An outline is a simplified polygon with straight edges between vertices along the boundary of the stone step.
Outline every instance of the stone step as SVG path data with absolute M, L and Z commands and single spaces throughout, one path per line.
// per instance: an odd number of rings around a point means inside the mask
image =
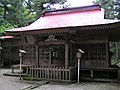
M 38 81 L 40 82 L 36 82 L 36 83 L 26 87 L 25 87 L 20 90 L 30 90 L 36 88 L 45 84 L 49 83 L 51 81 Z

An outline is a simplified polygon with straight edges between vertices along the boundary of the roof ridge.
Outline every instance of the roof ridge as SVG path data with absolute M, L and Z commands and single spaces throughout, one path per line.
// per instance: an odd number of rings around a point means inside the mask
M 94 10 L 100 10 L 101 9 L 101 5 L 97 4 L 98 5 L 94 5 L 84 6 L 78 7 L 66 8 L 53 10 L 49 10 L 43 11 L 42 16 L 52 15 L 61 14 L 69 13 L 74 12 L 82 12 Z

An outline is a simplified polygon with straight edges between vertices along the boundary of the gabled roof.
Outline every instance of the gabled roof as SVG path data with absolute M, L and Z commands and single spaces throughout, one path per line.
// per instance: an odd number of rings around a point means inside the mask
M 88 26 L 99 25 L 113 23 L 118 22 L 119 21 L 111 20 L 104 19 L 104 10 L 100 8 L 102 7 L 99 5 L 93 5 L 91 6 L 78 7 L 74 8 L 61 9 L 57 10 L 47 11 L 42 14 L 42 17 L 41 17 L 36 21 L 30 25 L 25 27 L 11 29 L 6 31 L 16 32 L 21 31 L 41 30 L 55 28 L 71 27 L 82 26 Z

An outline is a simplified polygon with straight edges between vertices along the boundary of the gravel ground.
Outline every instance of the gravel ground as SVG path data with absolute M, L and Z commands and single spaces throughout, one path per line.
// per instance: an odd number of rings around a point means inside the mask
M 80 82 L 79 84 L 77 83 L 72 84 L 68 83 L 70 84 L 66 83 L 62 83 L 50 82 L 51 83 L 47 84 L 37 87 L 39 88 L 31 89 L 34 90 L 120 90 L 120 83 L 111 83 L 95 82 Z M 0 90 L 19 90 L 25 87 L 32 85 L 32 84 L 24 82 L 21 80 L 19 80 L 19 77 L 3 76 L 3 72 L 7 72 L 12 70 L 9 69 L 0 69 Z
M 5 72 L 9 72 L 12 70 L 10 69 L 0 69 L 0 90 L 20 90 L 20 89 L 29 85 L 31 84 L 25 83 L 21 80 L 21 82 L 19 78 L 19 77 L 3 76 L 4 71 Z
M 33 90 L 120 90 L 120 83 L 105 83 L 91 82 L 82 82 L 78 84 L 77 83 L 75 84 L 47 84 L 39 87 Z

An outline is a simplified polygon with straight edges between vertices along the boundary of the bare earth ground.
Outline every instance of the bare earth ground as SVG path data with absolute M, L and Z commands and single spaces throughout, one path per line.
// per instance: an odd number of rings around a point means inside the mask
M 120 90 L 120 83 L 111 83 L 95 82 L 80 82 L 79 84 L 75 83 L 72 84 L 68 83 L 70 84 L 65 83 L 61 83 L 51 82 L 51 83 L 40 86 L 34 89 L 31 90 Z M 20 77 L 13 77 L 7 76 L 3 76 L 3 72 L 10 71 L 10 69 L 0 69 L 0 90 L 19 90 L 27 86 L 33 85 L 32 84 L 20 81 L 19 78 Z

